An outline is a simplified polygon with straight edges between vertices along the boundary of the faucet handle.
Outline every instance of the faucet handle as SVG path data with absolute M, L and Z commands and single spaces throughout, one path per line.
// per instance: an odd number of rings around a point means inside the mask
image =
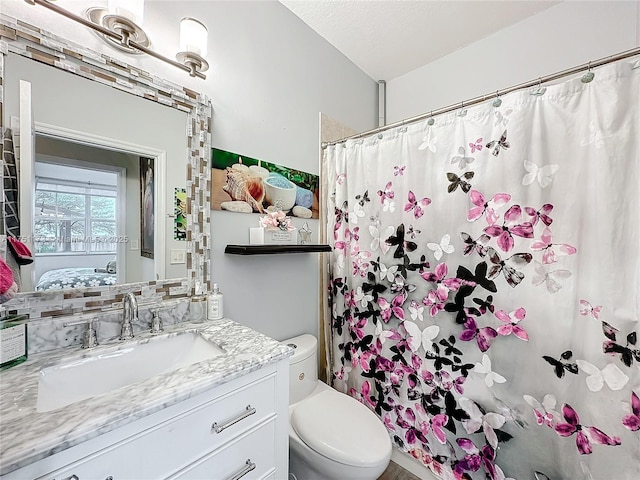
M 163 324 L 161 319 L 158 313 L 158 309 L 150 309 L 152 316 L 151 325 L 150 323 L 151 328 L 150 333 L 153 335 L 158 334 L 163 332 Z
M 94 323 L 95 319 L 91 319 L 87 320 L 81 320 L 73 322 L 67 322 L 62 325 L 66 327 L 80 325 L 86 325 L 85 332 L 84 330 L 81 348 L 85 349 L 92 348 L 99 345 L 97 338 L 96 330 L 94 327 Z

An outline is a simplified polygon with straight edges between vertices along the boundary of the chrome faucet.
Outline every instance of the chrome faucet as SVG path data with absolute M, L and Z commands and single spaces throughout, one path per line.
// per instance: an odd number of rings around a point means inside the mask
M 120 340 L 130 339 L 134 337 L 133 333 L 132 322 L 136 322 L 138 319 L 138 304 L 135 296 L 131 291 L 125 295 L 123 302 L 123 315 L 121 329 Z

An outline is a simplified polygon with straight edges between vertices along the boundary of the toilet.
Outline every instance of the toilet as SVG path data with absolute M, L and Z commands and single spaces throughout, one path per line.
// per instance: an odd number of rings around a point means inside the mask
M 282 342 L 295 348 L 295 354 L 290 358 L 289 443 L 289 480 L 376 480 L 389 465 L 392 449 L 391 441 L 384 425 L 376 415 L 360 402 L 333 389 L 317 378 L 317 339 L 312 335 L 305 334 Z

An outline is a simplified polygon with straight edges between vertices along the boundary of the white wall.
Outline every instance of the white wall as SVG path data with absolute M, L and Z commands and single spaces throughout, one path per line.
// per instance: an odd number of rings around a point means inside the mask
M 179 47 L 179 20 L 184 16 L 193 16 L 207 25 L 209 32 L 209 51 L 207 58 L 211 66 L 206 81 L 191 78 L 183 72 L 154 59 L 128 56 L 105 45 L 89 30 L 21 0 L 1 0 L 0 11 L 46 29 L 58 35 L 145 69 L 159 76 L 209 95 L 213 106 L 213 146 L 312 173 L 319 173 L 319 111 L 362 132 L 377 125 L 377 84 L 277 1 L 145 1 L 145 28 L 158 52 L 173 58 Z M 225 298 L 225 315 L 277 339 L 283 339 L 303 333 L 318 334 L 318 254 L 307 254 L 243 257 L 223 254 L 226 244 L 248 243 L 248 226 L 257 226 L 258 216 L 214 211 L 212 217 L 212 279 L 219 283 Z M 86 8 L 86 2 L 59 0 L 57 4 L 79 14 Z M 309 221 L 310 227 L 316 235 L 319 228 L 317 221 Z M 107 4 L 104 0 L 90 4 Z
M 633 48 L 640 45 L 640 1 L 565 1 L 540 13 L 407 74 L 387 82 L 387 122 L 391 123 L 486 94 Z

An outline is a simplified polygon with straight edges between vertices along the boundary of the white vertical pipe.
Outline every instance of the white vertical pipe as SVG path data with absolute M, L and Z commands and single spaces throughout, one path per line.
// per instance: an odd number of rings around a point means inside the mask
M 381 127 L 386 125 L 386 81 L 382 80 L 378 80 L 378 126 Z

